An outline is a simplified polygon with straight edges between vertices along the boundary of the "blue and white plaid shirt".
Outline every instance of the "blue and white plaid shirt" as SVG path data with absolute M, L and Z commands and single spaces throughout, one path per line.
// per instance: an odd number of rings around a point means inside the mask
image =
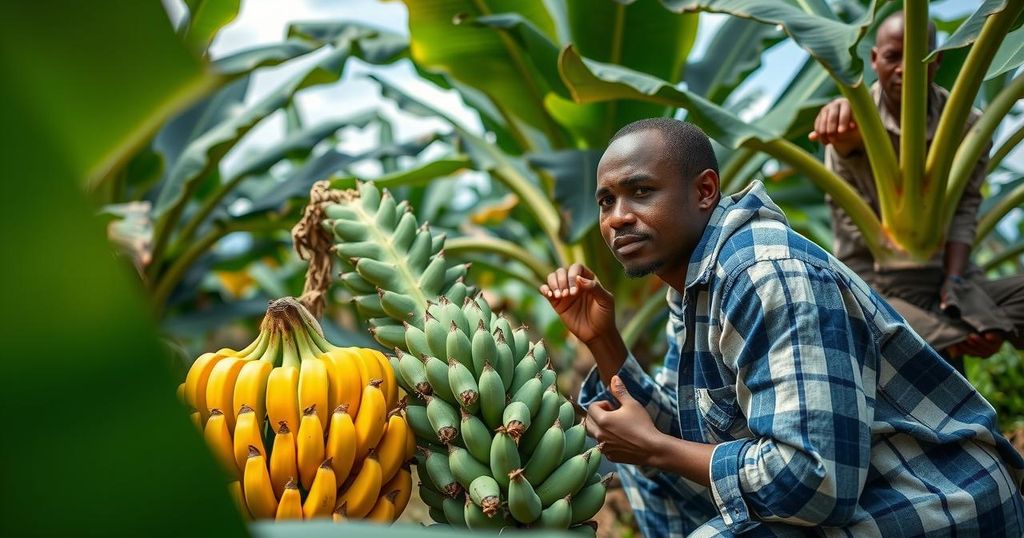
M 689 263 L 684 294 L 670 291 L 669 350 L 662 370 L 652 379 L 630 355 L 618 373 L 631 394 L 646 407 L 658 429 L 675 437 L 717 445 L 712 456 L 710 489 L 661 470 L 622 465 L 616 467 L 644 536 L 804 536 L 1024 536 L 1024 460 L 998 432 L 993 408 L 912 330 L 896 312 L 851 271 L 819 247 L 793 231 L 758 181 L 741 193 L 721 199 Z M 598 400 L 615 401 L 593 370 L 583 384 L 580 400 L 584 407 Z

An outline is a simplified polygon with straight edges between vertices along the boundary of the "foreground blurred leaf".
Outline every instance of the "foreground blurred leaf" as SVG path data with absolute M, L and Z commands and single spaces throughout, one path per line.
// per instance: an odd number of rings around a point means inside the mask
M 184 0 L 189 10 L 188 22 L 184 36 L 185 43 L 197 53 L 203 54 L 221 28 L 236 18 L 242 0 Z
M 142 144 L 154 127 L 208 80 L 177 40 L 159 3 L 124 1 L 99 9 L 96 5 L 74 1 L 11 3 L 0 25 L 0 71 L 17 74 L 0 87 L 0 114 L 17 141 L 3 144 L 0 154 L 13 181 L 3 181 L 0 241 L 17 252 L 17 260 L 3 264 L 3 297 L 14 305 L 4 309 L 5 379 L 10 381 L 0 395 L 0 405 L 10 417 L 17 417 L 0 448 L 0 475 L 5 493 L 0 516 L 5 536 L 115 536 L 244 535 L 244 526 L 225 489 L 225 479 L 173 392 L 177 383 L 128 266 L 115 263 L 101 228 L 79 187 L 87 177 Z

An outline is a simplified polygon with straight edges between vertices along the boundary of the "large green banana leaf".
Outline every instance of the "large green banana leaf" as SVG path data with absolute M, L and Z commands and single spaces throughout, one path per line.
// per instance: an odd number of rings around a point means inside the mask
M 781 41 L 785 35 L 774 26 L 747 19 L 736 17 L 730 17 L 724 21 L 710 41 L 702 59 L 687 66 L 685 78 L 688 90 L 701 95 L 713 102 L 721 104 L 730 93 L 745 80 L 747 76 L 761 66 L 761 58 L 766 49 Z M 582 56 L 597 60 L 601 59 L 592 56 L 581 50 Z
M 994 78 L 1005 73 L 1011 72 L 1024 63 L 1024 28 L 1019 28 L 1009 33 L 1008 33 L 994 57 L 988 71 L 985 76 L 986 80 Z
M 876 3 L 872 0 L 862 16 L 850 23 L 838 21 L 823 2 L 811 2 L 807 8 L 784 0 L 661 0 L 662 4 L 672 12 L 704 11 L 728 14 L 783 27 L 796 43 L 814 57 L 838 80 L 847 85 L 854 86 L 860 81 L 863 67 L 863 63 L 857 53 L 857 45 L 867 28 L 873 20 Z
M 971 16 L 958 27 L 954 33 L 947 38 L 943 44 L 935 49 L 924 61 L 929 61 L 940 53 L 970 45 L 977 39 L 988 17 L 1006 9 L 1008 2 L 1016 0 L 985 0 Z
M 191 49 L 200 54 L 204 53 L 220 29 L 236 18 L 242 0 L 184 0 L 188 10 L 187 23 L 183 29 L 184 33 L 183 38 L 185 42 Z
M 0 514 L 6 536 L 182 536 L 189 535 L 244 536 L 244 526 L 228 495 L 217 464 L 174 396 L 175 381 L 143 302 L 129 267 L 112 256 L 100 223 L 82 191 L 83 184 L 145 142 L 159 124 L 211 81 L 174 34 L 159 3 L 124 1 L 105 6 L 73 1 L 11 3 L 0 25 L 0 71 L 9 75 L 0 89 L 0 109 L 7 132 L 17 134 L 0 149 L 6 167 L 0 233 L 10 255 L 3 267 L 5 370 L 6 384 L 0 402 L 11 422 L 0 452 L 0 470 L 5 494 Z

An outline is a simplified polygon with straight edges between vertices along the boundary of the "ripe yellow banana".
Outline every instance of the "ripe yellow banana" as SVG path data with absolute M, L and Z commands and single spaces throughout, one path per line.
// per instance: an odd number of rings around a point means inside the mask
M 284 487 L 276 513 L 276 520 L 299 519 L 303 519 L 303 509 L 300 492 L 294 479 L 290 479 Z
M 243 482 L 246 504 L 250 512 L 255 519 L 271 519 L 275 517 L 277 509 L 277 501 L 274 495 L 270 477 L 264 457 L 260 451 L 254 446 L 249 446 L 249 457 L 246 463 Z
M 314 407 L 305 408 L 298 432 L 297 445 L 297 459 L 300 481 L 304 489 L 310 490 L 318 468 L 320 464 L 324 459 L 325 452 L 324 437 L 324 431 Z
M 287 365 L 272 369 L 268 379 L 266 398 L 266 405 L 269 419 L 271 424 L 278 424 L 282 421 L 286 422 L 292 430 L 297 430 L 300 423 L 298 401 L 298 390 L 299 372 L 297 367 Z
M 390 413 L 385 431 L 377 447 L 377 454 L 382 470 L 382 481 L 387 482 L 392 478 L 406 459 L 407 443 L 410 428 L 401 415 L 398 408 Z
M 262 430 L 263 421 L 266 414 L 266 390 L 269 376 L 273 368 L 272 362 L 265 360 L 251 360 L 243 365 L 236 380 L 233 396 L 233 409 L 237 421 L 239 412 L 243 405 L 250 407 L 254 412 L 258 427 Z
M 389 524 L 394 520 L 396 512 L 395 499 L 399 493 L 398 491 L 394 491 L 380 496 L 374 506 L 368 514 L 365 519 L 372 522 L 384 524 Z
M 298 402 L 299 408 L 304 409 L 311 407 L 316 407 L 318 417 L 323 425 L 329 422 L 328 393 L 328 378 L 325 362 L 316 358 L 303 358 L 300 369 L 298 388 Z
M 332 414 L 328 432 L 326 447 L 326 455 L 332 462 L 337 482 L 342 485 L 348 477 L 355 462 L 356 450 L 356 438 L 355 427 L 351 417 L 347 412 L 346 408 L 343 403 L 337 407 Z
M 281 498 L 289 482 L 293 482 L 298 476 L 297 453 L 295 434 L 291 431 L 286 422 L 281 421 L 273 443 L 270 458 L 269 469 L 275 495 Z
M 233 395 L 236 381 L 239 373 L 248 360 L 236 357 L 225 357 L 214 365 L 210 373 L 206 389 L 206 404 L 209 411 L 215 408 L 221 409 L 225 414 L 230 432 L 234 431 L 235 419 L 235 413 L 231 408 L 233 404 Z
M 356 459 L 360 459 L 366 456 L 371 448 L 376 447 L 383 433 L 387 411 L 385 398 L 380 388 L 383 382 L 381 379 L 374 379 L 364 387 L 359 412 L 354 421 L 356 436 Z M 356 517 L 353 509 L 350 505 L 349 510 L 350 515 Z
M 187 405 L 199 411 L 205 423 L 211 413 L 206 401 L 206 391 L 210 374 L 214 366 L 225 357 L 214 353 L 204 353 L 194 361 L 187 374 L 184 384 L 183 395 Z
M 406 448 L 404 458 L 407 461 L 415 456 L 416 452 L 416 436 L 414 431 L 408 421 L 407 414 L 403 414 L 403 419 L 408 427 L 407 432 Z
M 199 411 L 193 411 L 190 415 L 190 419 L 193 424 L 198 430 L 201 434 L 203 431 L 202 417 Z
M 325 354 L 323 358 L 326 362 L 329 381 L 329 405 L 331 410 L 335 409 L 340 405 L 346 405 L 350 415 L 355 416 L 358 412 L 363 384 L 355 353 L 349 348 L 337 348 Z
M 360 373 L 361 381 L 361 387 L 365 387 L 371 381 L 377 379 L 384 380 L 384 374 L 375 356 L 368 349 L 358 348 L 352 348 L 355 353 L 357 367 Z M 384 387 L 380 388 L 383 392 Z
M 229 483 L 229 492 L 237 506 L 244 519 L 251 521 L 252 517 L 247 506 L 246 506 L 241 484 L 237 479 Z
M 252 408 L 243 404 L 237 419 L 233 440 L 233 454 L 238 467 L 239 472 L 244 472 L 249 458 L 249 447 L 252 446 L 257 448 L 260 453 L 264 453 L 265 451 L 261 433 L 257 423 L 256 416 Z
M 390 481 L 380 488 L 382 492 L 399 492 L 394 502 L 395 508 L 395 519 L 403 513 L 411 497 L 412 487 L 412 477 L 410 469 L 408 465 L 403 465 Z
M 343 522 L 348 520 L 347 510 L 347 506 L 343 503 L 337 505 L 332 515 L 333 522 Z
M 235 460 L 233 449 L 232 438 L 227 426 L 226 418 L 220 409 L 214 409 L 211 414 L 209 419 L 206 424 L 204 431 L 204 438 L 206 443 L 223 465 L 225 470 L 233 477 L 240 476 L 240 469 Z
M 330 517 L 335 505 L 337 489 L 337 484 L 330 458 L 326 458 L 319 466 L 303 507 L 302 512 L 306 519 L 311 519 L 319 517 Z
M 338 505 L 345 503 L 348 517 L 358 519 L 367 515 L 376 503 L 382 485 L 380 465 L 373 452 L 365 459 L 357 475 L 338 501 Z
M 366 349 L 363 353 L 367 353 L 375 358 L 378 365 L 378 369 L 381 374 L 384 381 L 382 388 L 385 397 L 386 405 L 386 409 L 389 411 L 395 408 L 398 400 L 398 388 L 394 370 L 386 356 L 378 351 L 373 349 Z

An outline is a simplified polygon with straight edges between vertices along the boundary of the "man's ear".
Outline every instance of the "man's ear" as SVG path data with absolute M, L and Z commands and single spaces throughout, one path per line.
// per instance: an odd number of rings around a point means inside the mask
M 872 47 L 870 51 L 870 63 L 873 70 L 877 73 L 876 63 L 877 61 L 877 56 L 878 52 L 876 47 Z
M 697 205 L 700 210 L 709 210 L 714 208 L 718 203 L 720 196 L 719 176 L 713 169 L 706 169 L 695 178 L 694 185 L 697 198 Z

